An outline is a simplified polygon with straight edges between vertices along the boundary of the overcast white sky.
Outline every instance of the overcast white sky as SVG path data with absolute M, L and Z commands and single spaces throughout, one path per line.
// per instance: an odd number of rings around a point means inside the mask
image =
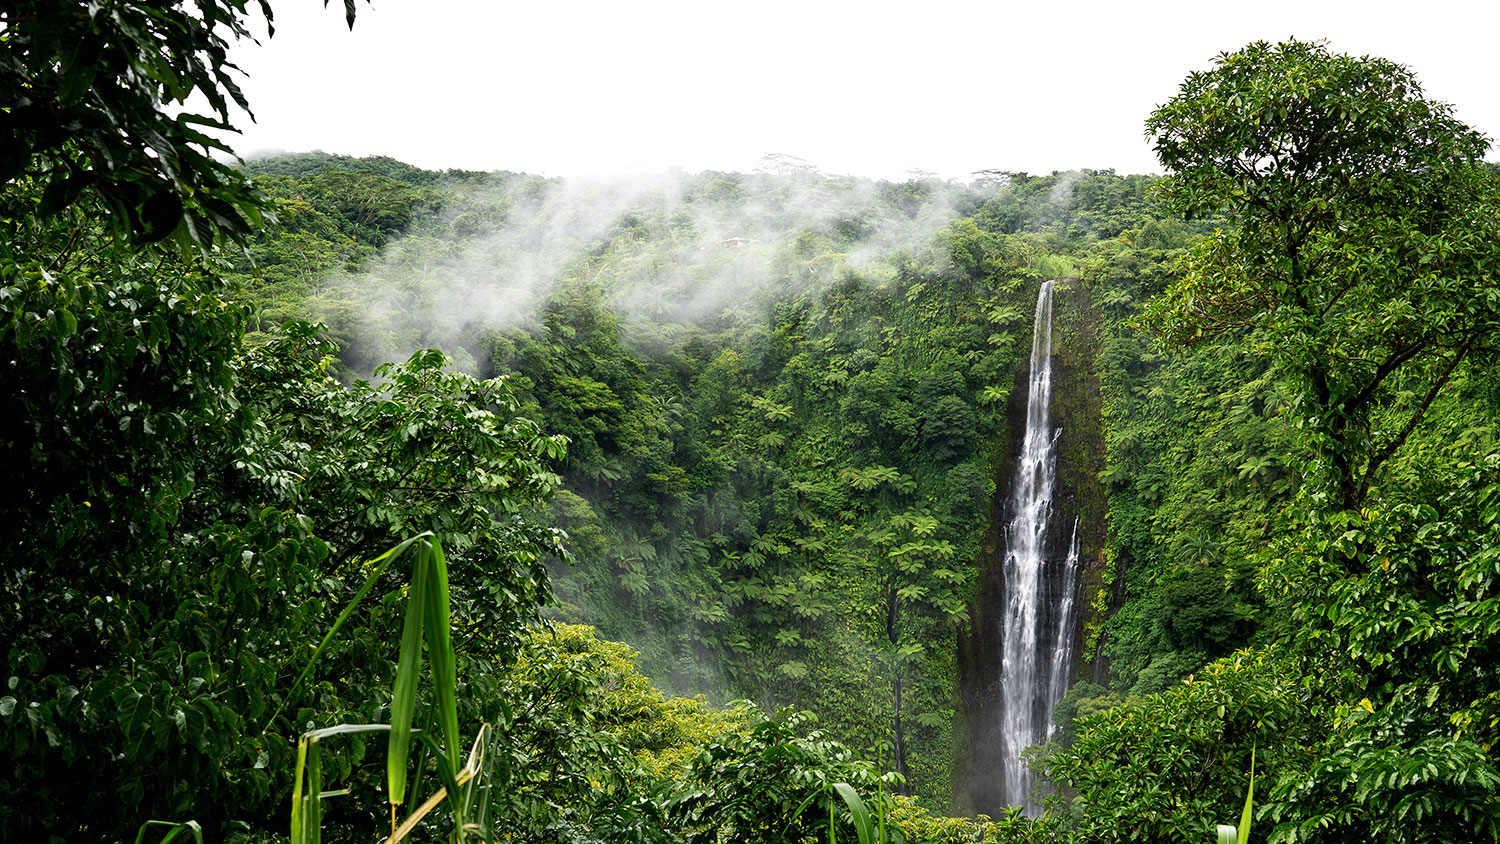
M 753 170 L 765 153 L 795 154 L 826 172 L 899 179 L 915 168 L 961 179 L 985 167 L 1041 173 L 1076 168 L 1113 168 L 1125 174 L 1159 170 L 1140 128 L 1149 112 L 1172 95 L 1188 71 L 1207 67 L 1214 55 L 1258 39 L 1326 39 L 1337 52 L 1379 55 L 1411 66 L 1432 97 L 1454 103 L 1459 117 L 1494 138 L 1499 133 L 1500 5 L 1487 0 L 1238 2 L 1085 2 L 1062 0 L 1011 2 L 761 0 L 753 3 L 574 0 L 362 0 L 354 31 L 345 29 L 341 0 L 324 9 L 317 0 L 276 0 L 276 37 L 235 51 L 258 123 L 239 118 L 241 154 L 272 150 L 388 155 L 427 168 L 503 169 L 557 176 L 702 169 Z

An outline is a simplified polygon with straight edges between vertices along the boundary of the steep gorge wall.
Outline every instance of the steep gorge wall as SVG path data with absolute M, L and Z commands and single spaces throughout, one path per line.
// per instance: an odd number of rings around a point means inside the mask
M 1074 678 L 1098 678 L 1105 669 L 1098 657 L 1097 631 L 1110 609 L 1113 577 L 1105 562 L 1107 493 L 1098 475 L 1104 470 L 1105 450 L 1099 381 L 1093 365 L 1099 351 L 1099 315 L 1081 282 L 1065 279 L 1057 282 L 1054 304 L 1052 423 L 1058 433 L 1057 480 L 1047 545 L 1055 555 L 1067 554 L 1075 523 L 1079 532 L 1080 596 L 1083 606 L 1076 635 Z M 994 771 L 999 770 L 1001 745 L 998 734 L 1003 608 L 1001 604 L 1005 529 L 1011 518 L 1012 485 L 1025 427 L 1029 367 L 1024 359 L 1017 366 L 1007 408 L 1006 442 L 997 445 L 993 463 L 995 487 L 988 530 L 976 564 L 977 578 L 969 632 L 960 638 L 958 653 L 961 706 L 965 715 L 965 733 L 955 778 L 955 807 L 959 812 L 997 814 L 1004 806 Z
M 1116 604 L 1118 576 L 1106 558 L 1108 495 L 1100 476 L 1106 468 L 1106 445 L 1100 384 L 1095 365 L 1101 347 L 1100 315 L 1084 285 L 1075 279 L 1064 282 L 1055 305 L 1059 341 L 1054 342 L 1057 384 L 1054 388 L 1053 412 L 1064 428 L 1059 443 L 1057 505 L 1063 512 L 1080 517 L 1081 600 L 1085 603 L 1080 616 L 1074 678 L 1100 681 L 1108 670 L 1100 654 L 1098 632 Z

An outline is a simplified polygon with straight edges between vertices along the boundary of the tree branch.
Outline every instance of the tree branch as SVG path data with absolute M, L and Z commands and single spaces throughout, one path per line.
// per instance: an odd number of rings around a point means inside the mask
M 1424 340 L 1405 348 L 1396 350 L 1378 368 L 1364 388 L 1341 404 L 1341 411 L 1347 415 L 1368 401 L 1373 395 L 1376 388 L 1400 366 L 1414 358 L 1429 346 Z M 1460 353 L 1460 357 L 1468 351 L 1467 343 Z
M 1370 456 L 1357 492 L 1359 501 L 1363 501 L 1368 492 L 1378 468 L 1389 460 L 1404 443 L 1420 422 L 1429 408 L 1443 388 L 1449 381 L 1458 364 L 1466 357 L 1471 345 L 1466 343 L 1455 355 L 1435 381 L 1419 405 L 1398 434 L 1380 451 Z

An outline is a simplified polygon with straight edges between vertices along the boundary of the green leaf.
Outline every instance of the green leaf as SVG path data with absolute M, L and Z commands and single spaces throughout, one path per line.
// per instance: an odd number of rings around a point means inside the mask
M 412 719 L 414 715 L 418 677 L 422 662 L 422 639 L 430 568 L 427 554 L 419 553 L 414 556 L 412 582 L 409 591 L 396 677 L 392 690 L 391 713 L 391 728 L 387 759 L 388 802 L 394 807 L 405 802 Z
M 430 570 L 425 594 L 426 604 L 423 619 L 427 635 L 427 650 L 433 673 L 438 721 L 443 734 L 446 756 L 452 770 L 457 771 L 461 764 L 461 751 L 456 703 L 456 659 L 451 640 L 450 597 L 446 561 L 440 542 L 434 539 L 426 542 L 425 556 Z
M 868 810 L 863 801 L 853 787 L 847 783 L 840 782 L 832 784 L 832 789 L 841 797 L 848 807 L 853 819 L 860 844 L 876 844 L 874 828 Z
M 298 741 L 297 759 L 294 771 L 294 782 L 291 817 L 291 844 L 318 844 L 321 833 L 321 795 L 322 789 L 320 737 L 305 733 Z
M 1250 772 L 1245 801 L 1238 829 L 1238 835 L 1237 844 L 1247 844 L 1249 838 L 1253 811 L 1253 796 L 1255 777 L 1255 755 L 1256 749 L 1252 747 Z
M 161 838 L 158 844 L 169 844 L 184 833 L 191 834 L 197 844 L 203 844 L 203 836 L 200 824 L 194 820 L 175 822 L 159 820 L 148 820 L 141 825 L 134 844 L 144 844 L 148 830 L 153 827 L 158 826 L 168 827 L 169 831 Z

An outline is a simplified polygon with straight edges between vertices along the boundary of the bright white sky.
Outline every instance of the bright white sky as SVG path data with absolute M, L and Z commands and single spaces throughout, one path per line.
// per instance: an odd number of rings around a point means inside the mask
M 753 170 L 767 152 L 799 156 L 825 172 L 900 179 L 916 168 L 960 180 L 985 167 L 1041 173 L 1078 168 L 1113 168 L 1124 174 L 1159 171 L 1141 128 L 1150 110 L 1172 96 L 1187 73 L 1255 39 L 1325 39 L 1339 52 L 1384 56 L 1412 67 L 1432 97 L 1455 104 L 1459 118 L 1493 137 L 1500 135 L 1499 4 L 1484 0 L 1362 0 L 1106 2 L 1091 0 L 904 0 L 723 3 L 712 0 L 380 0 L 362 5 L 353 33 L 345 28 L 341 1 L 276 0 L 277 34 L 262 46 L 243 45 L 235 53 L 258 124 L 240 116 L 242 155 L 271 150 L 387 155 L 427 168 L 502 169 L 560 176 L 688 169 Z

